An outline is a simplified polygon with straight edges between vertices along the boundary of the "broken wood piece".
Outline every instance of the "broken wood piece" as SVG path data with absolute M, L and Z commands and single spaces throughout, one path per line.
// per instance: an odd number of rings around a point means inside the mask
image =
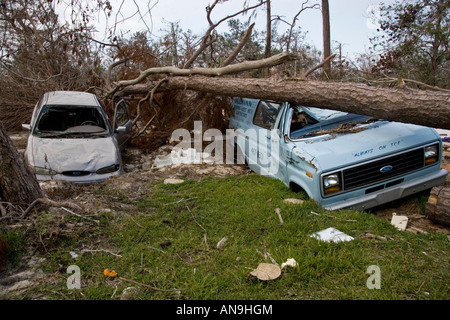
M 426 231 L 416 227 L 411 226 L 407 228 L 406 231 L 409 231 L 415 234 L 422 233 L 426 234 L 429 232 L 426 232 Z

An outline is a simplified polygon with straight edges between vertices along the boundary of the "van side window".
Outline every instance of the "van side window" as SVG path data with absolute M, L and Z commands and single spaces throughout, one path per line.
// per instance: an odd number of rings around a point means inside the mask
M 253 123 L 254 124 L 263 128 L 268 129 L 272 129 L 275 123 L 278 113 L 281 108 L 281 103 L 274 102 L 268 101 L 260 101 L 255 112 Z

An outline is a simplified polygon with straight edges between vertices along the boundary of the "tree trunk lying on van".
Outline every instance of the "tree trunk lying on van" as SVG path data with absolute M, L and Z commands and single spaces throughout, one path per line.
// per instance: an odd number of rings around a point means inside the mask
M 300 105 L 331 109 L 374 117 L 387 120 L 417 124 L 442 129 L 450 129 L 450 94 L 445 92 L 427 91 L 409 88 L 399 89 L 393 89 L 374 87 L 363 84 L 302 80 L 289 78 L 279 81 L 268 79 L 212 77 L 202 76 L 173 76 L 165 79 L 166 81 L 158 87 L 158 92 L 173 90 L 191 90 L 212 93 L 218 95 L 265 99 L 280 101 L 288 101 Z M 146 94 L 154 87 L 157 81 L 123 86 L 117 95 L 124 96 L 132 94 Z

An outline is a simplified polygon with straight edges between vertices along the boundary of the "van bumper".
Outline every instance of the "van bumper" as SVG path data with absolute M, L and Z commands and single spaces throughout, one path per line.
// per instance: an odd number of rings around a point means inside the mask
M 395 200 L 404 197 L 429 189 L 446 181 L 446 177 L 448 173 L 444 168 L 435 173 L 418 178 L 388 189 L 385 189 L 372 193 L 357 198 L 353 198 L 329 205 L 323 207 L 328 210 L 350 209 L 359 210 L 364 210 L 378 206 Z

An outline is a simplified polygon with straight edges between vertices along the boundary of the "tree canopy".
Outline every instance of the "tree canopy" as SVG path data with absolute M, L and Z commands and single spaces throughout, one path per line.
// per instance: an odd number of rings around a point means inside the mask
M 450 53 L 449 41 L 450 37 L 450 2 L 446 0 L 410 0 L 406 1 L 397 1 L 393 4 L 381 6 L 381 18 L 379 32 L 380 34 L 372 39 L 374 49 L 381 49 L 380 58 L 373 71 L 381 71 L 390 74 L 396 74 L 432 85 L 446 88 L 450 87 L 449 69 Z

